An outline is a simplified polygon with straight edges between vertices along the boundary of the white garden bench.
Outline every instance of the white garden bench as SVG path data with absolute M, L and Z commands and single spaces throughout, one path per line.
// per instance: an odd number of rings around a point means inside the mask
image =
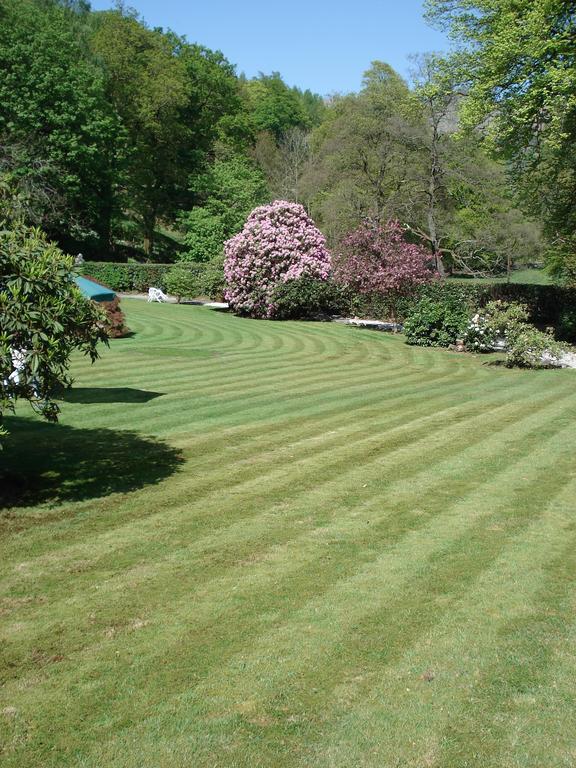
M 160 303 L 166 302 L 170 299 L 166 296 L 161 289 L 154 287 L 150 287 L 148 291 L 148 297 L 147 301 L 150 302 L 156 301 Z

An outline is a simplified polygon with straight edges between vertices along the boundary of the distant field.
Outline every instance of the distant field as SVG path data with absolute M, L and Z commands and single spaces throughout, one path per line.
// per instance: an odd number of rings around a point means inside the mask
M 552 279 L 544 270 L 534 269 L 513 270 L 510 276 L 510 283 L 523 284 L 541 284 L 543 285 L 552 284 Z M 506 283 L 508 280 L 506 275 L 499 277 L 477 278 L 453 277 L 449 277 L 450 280 L 468 283 Z
M 44 425 L 23 406 L 8 423 L 11 434 L 0 460 L 12 479 L 0 491 L 12 495 L 12 506 L 0 511 L 0 762 L 4 768 L 564 768 L 576 764 L 576 429 L 576 371 L 513 371 L 492 364 L 496 359 L 408 347 L 401 337 L 325 323 L 252 321 L 203 308 L 123 301 L 134 337 L 115 341 L 92 368 L 82 357 L 74 362 L 75 388 L 66 395 L 60 425 Z

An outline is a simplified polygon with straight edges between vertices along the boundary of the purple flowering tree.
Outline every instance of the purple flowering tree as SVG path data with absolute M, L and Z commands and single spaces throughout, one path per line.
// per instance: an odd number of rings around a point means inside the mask
M 268 205 L 257 207 L 250 215 L 242 231 L 225 243 L 225 256 L 224 271 L 226 283 L 225 297 L 235 312 L 257 318 L 274 318 L 275 310 L 272 295 L 277 284 L 302 277 L 310 277 L 326 281 L 331 271 L 331 258 L 325 239 L 301 204 L 280 200 Z
M 390 307 L 393 311 L 398 299 L 409 294 L 416 287 L 430 282 L 438 276 L 434 268 L 431 254 L 420 246 L 406 241 L 404 229 L 397 220 L 390 221 L 385 225 L 367 220 L 342 239 L 336 255 L 334 270 L 335 279 L 361 294 L 385 294 Z

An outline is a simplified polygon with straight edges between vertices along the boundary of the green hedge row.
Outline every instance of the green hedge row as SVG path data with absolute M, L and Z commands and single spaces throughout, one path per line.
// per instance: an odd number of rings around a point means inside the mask
M 123 292 L 135 291 L 140 292 L 147 292 L 149 287 L 153 286 L 165 290 L 165 277 L 172 264 L 152 264 L 103 262 L 92 262 L 86 261 L 81 266 L 82 273 L 109 287 L 114 291 Z
M 541 326 L 562 327 L 569 315 L 573 318 L 572 326 L 576 326 L 576 290 L 552 285 L 514 284 L 499 283 L 470 285 L 446 280 L 423 287 L 391 306 L 385 294 L 352 297 L 348 310 L 350 314 L 381 319 L 389 319 L 395 315 L 400 322 L 410 313 L 410 309 L 425 295 L 437 301 L 461 302 L 473 307 L 482 306 L 494 298 L 525 303 L 529 308 L 531 322 Z M 82 273 L 120 292 L 140 291 L 145 293 L 151 285 L 166 290 L 166 275 L 172 264 L 150 264 L 103 262 L 85 262 L 82 266 Z M 186 264 L 197 277 L 201 293 L 212 298 L 222 298 L 223 280 L 221 261 L 197 264 Z M 567 330 L 563 335 L 567 339 L 575 334 L 575 330 Z
M 148 264 L 105 262 L 93 262 L 85 261 L 81 267 L 82 274 L 104 284 L 117 292 L 147 292 L 149 287 L 156 287 L 167 292 L 167 274 L 174 265 L 153 263 Z M 222 298 L 224 287 L 223 267 L 221 261 L 215 260 L 211 262 L 199 263 L 185 263 L 185 267 L 193 276 L 199 295 L 218 300 Z
M 552 285 L 510 284 L 503 283 L 470 285 L 447 281 L 438 282 L 422 287 L 409 296 L 396 304 L 397 319 L 401 320 L 410 313 L 411 308 L 423 297 L 428 297 L 436 301 L 457 301 L 467 304 L 471 307 L 480 307 L 493 299 L 521 302 L 528 306 L 531 322 L 543 326 L 558 326 L 565 314 L 576 313 L 576 289 L 566 288 Z M 353 311 L 359 315 L 372 315 L 378 318 L 390 316 L 391 309 L 384 294 L 374 294 L 370 296 L 354 297 L 353 302 Z

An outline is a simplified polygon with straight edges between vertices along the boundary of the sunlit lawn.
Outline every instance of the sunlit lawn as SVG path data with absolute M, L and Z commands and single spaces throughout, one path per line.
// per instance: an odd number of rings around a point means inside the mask
M 485 358 L 407 347 L 402 338 L 330 324 L 253 321 L 191 306 L 155 305 L 126 300 L 132 338 L 115 341 L 94 367 L 78 357 L 74 365 L 76 384 L 63 403 L 61 425 L 44 425 L 21 406 L 0 460 L 5 472 L 0 563 L 1 680 L 0 727 L 2 767 L 167 768 L 313 767 L 561 768 L 576 765 L 576 428 L 575 371 L 510 372 Z

